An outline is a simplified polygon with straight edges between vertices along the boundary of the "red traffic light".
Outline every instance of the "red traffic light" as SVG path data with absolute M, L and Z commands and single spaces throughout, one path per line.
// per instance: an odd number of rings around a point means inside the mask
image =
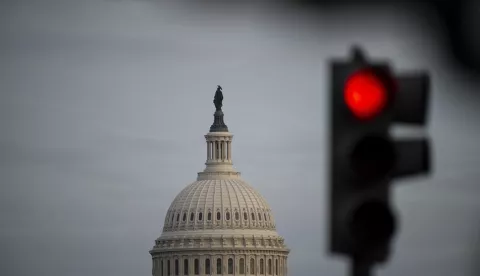
M 387 93 L 388 93 L 383 81 L 371 70 L 362 70 L 356 72 L 347 79 L 344 89 L 344 100 L 348 107 L 355 116 L 360 119 L 369 119 L 379 114 L 383 110 L 387 103 L 388 97 Z

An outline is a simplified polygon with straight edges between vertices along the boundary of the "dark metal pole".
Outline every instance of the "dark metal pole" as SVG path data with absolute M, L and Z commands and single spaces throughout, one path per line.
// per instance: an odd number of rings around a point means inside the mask
M 357 258 L 352 258 L 351 265 L 351 271 L 350 275 L 353 276 L 372 276 L 371 271 L 372 265 L 370 262 L 366 262 L 361 260 Z

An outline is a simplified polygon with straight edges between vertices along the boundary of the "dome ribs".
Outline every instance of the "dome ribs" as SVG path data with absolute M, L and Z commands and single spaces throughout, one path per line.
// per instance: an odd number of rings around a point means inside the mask
M 217 204 L 216 203 L 217 189 L 216 184 L 216 180 L 211 180 L 213 183 L 214 190 L 212 202 L 212 217 L 211 222 L 212 220 L 212 225 L 215 229 L 216 222 L 213 221 L 216 219 L 216 208 Z
M 195 193 L 196 189 L 199 186 L 195 185 L 191 185 L 186 197 L 184 200 L 181 208 L 180 211 L 181 217 L 185 212 L 185 208 L 188 202 L 190 208 L 190 206 L 192 201 L 191 195 Z M 181 229 L 182 222 L 183 223 L 184 223 L 183 227 L 184 229 L 188 221 L 183 221 L 183 217 L 177 225 L 177 229 Z M 188 217 L 188 213 L 187 211 L 187 215 Z
M 257 204 L 256 210 L 254 210 L 255 214 L 255 216 L 257 216 L 256 223 L 258 226 L 259 229 L 262 225 L 261 220 L 262 222 L 261 213 L 259 212 L 262 212 L 262 208 L 261 208 L 263 204 L 261 202 L 261 194 L 257 193 L 257 196 L 253 197 L 255 200 Z M 260 214 L 260 217 L 258 217 L 257 214 Z M 252 189 L 253 191 L 253 186 Z
M 220 220 L 221 227 L 224 228 L 226 224 L 225 221 L 225 215 L 224 198 L 224 185 L 221 185 L 221 180 L 215 180 L 217 186 L 218 185 L 220 189 L 220 211 L 221 215 Z M 218 206 L 217 207 L 218 209 Z
M 200 201 L 200 199 L 206 186 L 204 182 L 204 184 L 200 186 L 202 187 L 197 188 L 200 194 L 197 198 L 197 200 L 196 205 L 194 211 L 193 209 L 194 217 L 193 222 L 190 223 L 192 224 L 194 231 L 197 227 L 198 222 L 199 224 L 198 217 L 198 212 Z M 192 201 L 190 205 L 191 207 L 192 203 Z M 202 219 L 203 221 L 203 216 Z M 195 197 L 195 194 L 194 195 Z
M 248 206 L 247 201 L 247 197 L 244 192 L 243 189 L 240 189 L 239 186 L 238 182 L 235 181 L 235 186 L 237 190 L 237 194 L 241 194 L 243 198 L 243 202 L 245 203 L 245 206 L 241 206 L 240 201 L 239 204 L 240 208 L 244 208 L 246 210 L 243 212 L 247 212 L 247 219 L 246 221 L 247 225 L 245 226 L 250 226 L 249 214 Z M 242 213 L 241 217 L 243 222 L 245 221 L 244 216 Z M 244 226 L 244 224 L 242 224 L 242 229 Z
M 212 194 L 211 193 L 210 191 L 213 185 L 212 184 L 213 181 L 211 180 L 206 180 L 204 185 L 207 186 L 207 193 L 205 197 L 205 202 L 203 208 L 204 215 L 202 223 L 203 225 L 203 227 L 201 228 L 205 229 L 208 222 L 208 210 L 209 200 L 208 195 Z
M 265 198 L 249 184 L 240 179 L 216 179 L 214 180 L 203 180 L 197 181 L 189 185 L 181 192 L 176 196 L 174 201 L 167 212 L 166 217 L 165 224 L 163 228 L 163 232 L 217 229 L 256 229 L 275 230 L 274 219 L 269 206 Z M 211 212 L 211 221 L 208 220 L 208 213 Z M 218 211 L 221 217 L 217 219 Z M 200 213 L 203 214 L 200 221 Z M 245 213 L 247 213 L 247 217 L 245 220 Z M 177 223 L 177 216 L 180 218 Z M 173 223 L 171 220 L 173 216 Z
M 235 195 L 237 200 L 237 205 L 238 210 L 235 210 L 235 212 L 241 212 L 241 208 L 239 196 L 238 190 L 238 186 L 235 185 L 233 181 L 229 180 L 226 181 L 230 184 L 230 185 L 233 190 L 235 191 Z M 241 214 L 239 219 L 241 222 L 241 216 L 242 218 Z M 233 208 L 233 204 L 232 207 L 232 211 L 234 211 Z M 235 222 L 235 223 L 236 224 L 238 222 Z M 237 189 L 234 188 L 236 187 Z M 235 219 L 236 220 L 236 216 Z
M 251 214 L 254 214 L 254 217 L 257 215 L 255 214 L 257 210 L 256 209 L 255 211 L 256 207 L 254 203 L 254 199 L 253 201 L 252 196 L 253 192 L 252 194 L 250 191 L 244 191 L 246 192 L 249 199 L 251 203 L 250 210 L 248 210 L 248 206 L 249 207 L 247 204 L 247 212 L 249 219 L 248 218 L 250 227 L 252 227 L 252 229 L 255 225 L 256 227 L 256 223 L 253 218 L 252 220 Z M 255 201 L 257 204 L 258 207 L 258 200 L 255 200 Z M 252 188 L 253 190 L 253 187 Z
M 233 222 L 234 218 L 232 201 L 230 192 L 232 187 L 232 186 L 229 180 L 225 180 L 223 184 L 222 186 L 223 186 L 226 188 L 228 200 L 229 205 L 227 210 L 225 211 L 230 213 L 229 221 L 226 220 L 226 217 L 225 218 L 224 220 L 227 226 L 232 226 L 233 229 L 234 224 Z M 224 215 L 226 216 L 226 214 Z

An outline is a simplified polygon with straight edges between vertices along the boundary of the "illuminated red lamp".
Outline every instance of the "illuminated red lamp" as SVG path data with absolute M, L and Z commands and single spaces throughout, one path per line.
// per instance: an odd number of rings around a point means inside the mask
M 350 76 L 346 82 L 344 89 L 344 98 L 348 107 L 355 116 L 360 119 L 370 119 L 381 113 L 387 103 L 388 97 L 386 88 L 382 80 L 371 71 L 369 70 L 361 70 Z

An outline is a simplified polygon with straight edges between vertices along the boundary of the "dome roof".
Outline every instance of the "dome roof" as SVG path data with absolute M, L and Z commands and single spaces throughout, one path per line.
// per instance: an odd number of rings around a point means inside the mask
M 250 229 L 275 231 L 275 224 L 271 210 L 265 199 L 251 186 L 240 178 L 235 179 L 212 179 L 196 181 L 184 188 L 176 197 L 170 206 L 167 213 L 164 224 L 164 233 L 178 231 L 182 231 L 220 229 Z

